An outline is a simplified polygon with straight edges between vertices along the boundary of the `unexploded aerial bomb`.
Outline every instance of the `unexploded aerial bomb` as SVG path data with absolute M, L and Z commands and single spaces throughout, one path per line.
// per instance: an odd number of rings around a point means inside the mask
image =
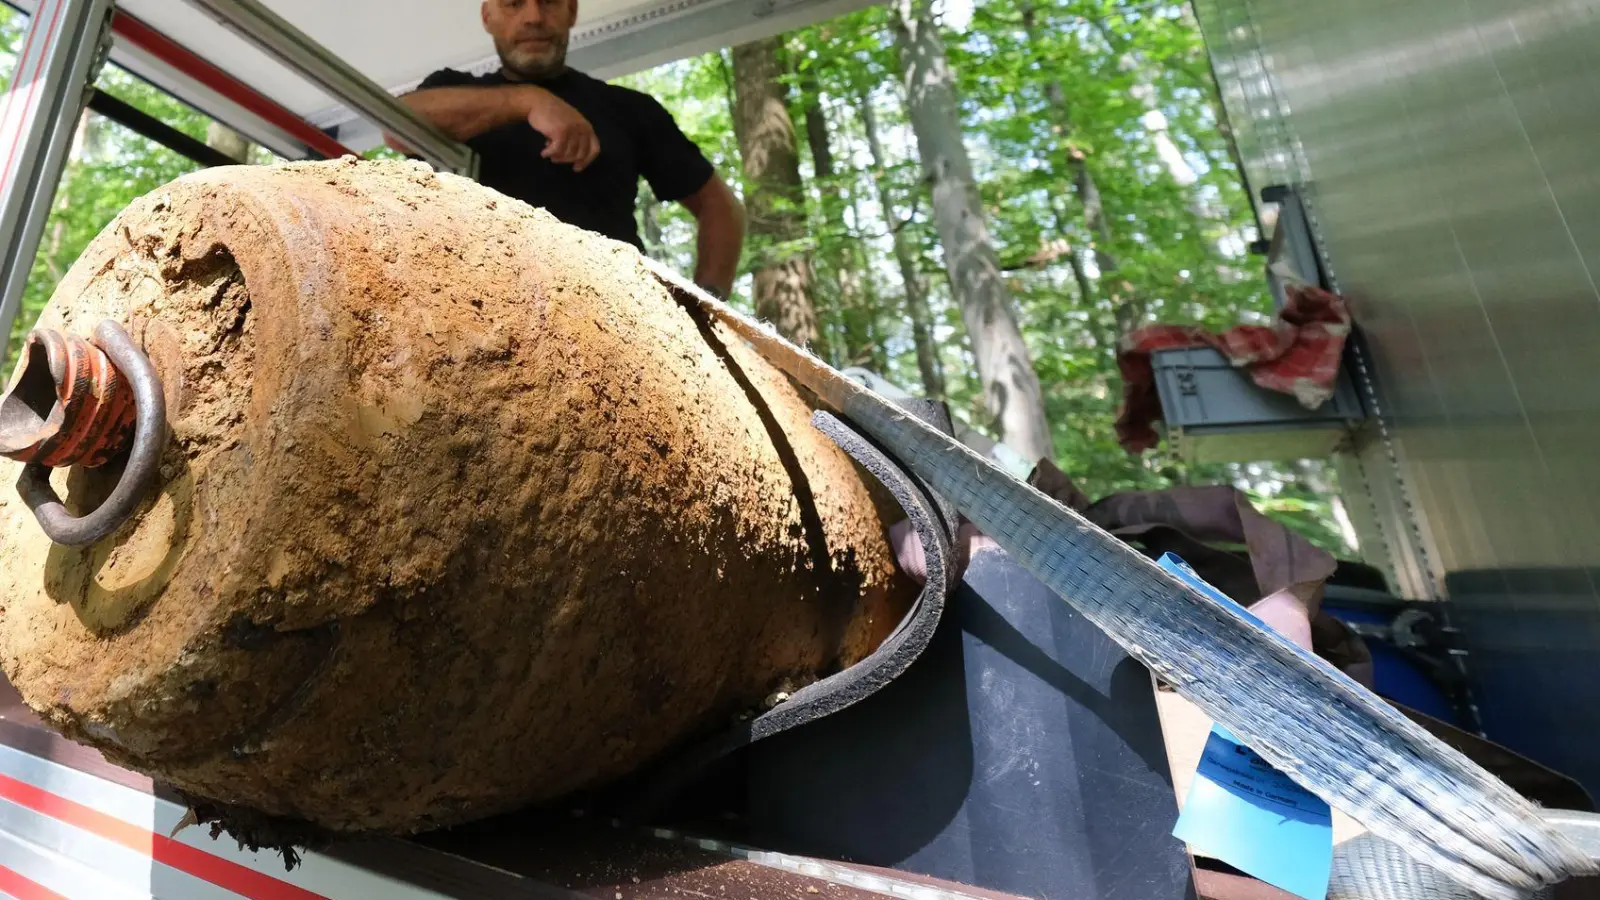
M 736 339 L 675 301 L 627 246 L 588 234 L 470 182 L 412 164 L 340 162 L 214 169 L 188 176 L 133 204 L 96 239 L 60 285 L 40 324 L 81 335 L 106 318 L 123 324 L 160 373 L 170 426 L 154 487 L 132 518 L 110 537 L 79 550 L 51 544 L 11 489 L 16 466 L 0 467 L 0 663 L 30 705 L 67 734 L 192 795 L 342 831 L 408 831 L 449 824 L 603 784 L 757 705 L 775 690 L 861 659 L 894 626 L 906 604 L 872 494 L 848 458 L 808 425 L 809 406 L 792 384 Z M 54 483 L 75 510 L 92 506 L 115 482 L 116 467 L 57 470 Z

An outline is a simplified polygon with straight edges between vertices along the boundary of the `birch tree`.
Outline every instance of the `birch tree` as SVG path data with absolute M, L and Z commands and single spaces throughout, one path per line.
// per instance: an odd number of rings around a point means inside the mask
M 908 112 L 932 195 L 932 211 L 956 302 L 968 332 L 987 409 L 996 422 L 1002 440 L 1026 459 L 1054 458 L 1053 440 L 1044 410 L 1042 390 L 992 244 L 961 129 L 952 74 L 929 0 L 893 0 L 892 9 Z

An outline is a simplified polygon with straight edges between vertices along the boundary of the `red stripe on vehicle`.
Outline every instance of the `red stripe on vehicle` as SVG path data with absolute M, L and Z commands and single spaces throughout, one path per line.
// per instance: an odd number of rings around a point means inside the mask
M 145 855 L 156 861 L 252 900 L 329 900 L 323 896 L 170 838 L 147 830 L 85 805 L 5 775 L 0 775 L 0 798 L 81 829 Z
M 0 864 L 0 891 L 16 900 L 69 900 L 69 899 Z
M 326 157 L 335 159 L 354 152 L 290 111 L 144 22 L 119 10 L 115 14 L 112 25 L 114 32 L 236 104 L 291 135 Z
M 56 35 L 62 10 L 67 4 L 63 2 L 58 2 L 44 31 L 45 42 L 41 49 L 36 63 L 29 67 L 26 55 L 29 50 L 36 30 L 33 26 L 38 23 L 31 20 L 22 55 L 18 57 L 18 70 L 14 75 L 7 94 L 8 100 L 15 95 L 20 84 L 28 93 L 6 153 L 4 166 L 0 170 L 0 194 L 4 191 L 11 180 L 16 152 L 22 138 L 26 122 L 35 109 L 42 94 L 39 75 Z

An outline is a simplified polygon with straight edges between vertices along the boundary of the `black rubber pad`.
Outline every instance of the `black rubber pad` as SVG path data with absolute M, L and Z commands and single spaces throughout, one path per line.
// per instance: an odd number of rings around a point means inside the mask
M 903 469 L 891 456 L 834 414 L 819 410 L 813 416 L 812 423 L 888 489 L 906 514 L 923 547 L 928 577 L 919 595 L 893 633 L 874 652 L 853 665 L 794 692 L 787 700 L 767 711 L 672 756 L 646 773 L 626 812 L 629 818 L 647 819 L 711 765 L 742 747 L 835 713 L 869 697 L 903 673 L 928 645 L 944 612 L 948 594 L 958 577 L 951 548 L 958 522 L 954 510 Z M 921 402 L 909 412 L 947 431 L 951 428 L 943 404 Z

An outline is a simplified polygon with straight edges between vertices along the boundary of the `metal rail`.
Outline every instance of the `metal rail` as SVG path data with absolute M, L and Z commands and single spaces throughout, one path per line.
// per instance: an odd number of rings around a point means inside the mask
M 36 6 L 22 40 L 12 84 L 0 102 L 0 373 L 6 372 L 6 349 L 65 163 L 70 142 L 96 74 L 109 49 L 112 0 L 42 0 Z
M 323 158 L 335 159 L 354 153 L 352 149 L 137 17 L 120 8 L 113 17 L 112 29 L 117 41 L 113 48 L 112 61 L 286 159 Z
M 88 109 L 202 166 L 209 167 L 240 164 L 242 160 L 234 159 L 226 154 L 146 113 L 134 106 L 104 91 L 91 89 Z
M 356 69 L 255 0 L 187 0 L 193 6 L 205 12 L 226 27 L 397 138 L 428 161 L 444 169 L 470 177 L 476 175 L 476 154 L 425 120 Z

